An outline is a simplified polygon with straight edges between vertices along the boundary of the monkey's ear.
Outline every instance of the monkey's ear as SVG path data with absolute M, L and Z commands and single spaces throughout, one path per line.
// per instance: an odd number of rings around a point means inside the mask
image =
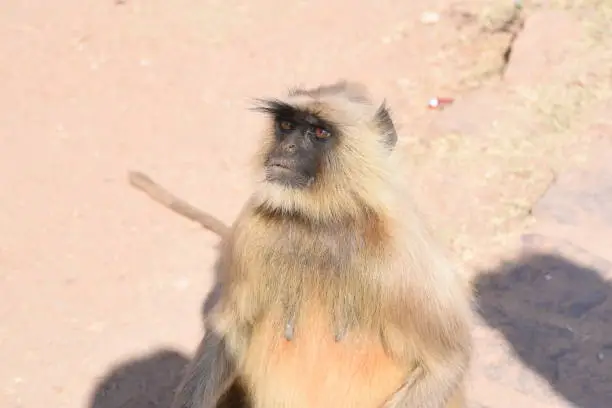
M 396 130 L 388 108 L 387 108 L 385 100 L 383 102 L 376 112 L 374 119 L 381 132 L 382 136 L 382 141 L 385 146 L 391 151 L 395 148 L 398 138 Z

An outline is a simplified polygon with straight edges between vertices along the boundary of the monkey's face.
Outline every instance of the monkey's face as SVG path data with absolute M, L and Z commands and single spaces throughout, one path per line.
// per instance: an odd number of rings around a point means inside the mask
M 298 214 L 312 220 L 329 220 L 344 216 L 352 217 L 363 212 L 364 206 L 376 207 L 385 199 L 387 186 L 390 180 L 389 153 L 394 149 L 397 139 L 393 122 L 384 103 L 377 107 L 355 87 L 344 82 L 311 90 L 294 90 L 282 99 L 259 99 L 254 110 L 265 113 L 270 120 L 263 142 L 254 158 L 256 170 L 263 170 L 264 179 L 253 195 L 253 202 L 263 208 Z
M 312 185 L 315 181 L 320 170 L 321 163 L 325 156 L 334 145 L 334 137 L 336 132 L 333 125 L 310 113 L 287 107 L 276 112 L 273 120 L 274 124 L 274 135 L 275 141 L 265 159 L 265 175 L 267 182 L 274 183 L 295 189 L 302 189 Z

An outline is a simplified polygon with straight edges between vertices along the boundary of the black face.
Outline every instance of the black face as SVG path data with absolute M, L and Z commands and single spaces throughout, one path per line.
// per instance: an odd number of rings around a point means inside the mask
M 334 127 L 320 118 L 310 113 L 297 110 L 290 106 L 277 106 L 273 116 L 275 129 L 276 144 L 269 154 L 265 163 L 266 177 L 267 181 L 277 183 L 294 188 L 304 188 L 312 184 L 315 180 L 322 160 L 333 144 L 335 133 Z

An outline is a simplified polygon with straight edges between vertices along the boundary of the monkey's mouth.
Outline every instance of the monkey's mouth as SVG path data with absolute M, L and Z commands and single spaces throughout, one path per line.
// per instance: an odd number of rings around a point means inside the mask
M 269 182 L 278 184 L 294 188 L 299 188 L 306 187 L 308 184 L 309 177 L 298 169 L 295 163 L 286 160 L 278 159 L 271 159 L 266 163 L 265 170 L 266 180 Z
M 294 172 L 295 170 L 295 164 L 290 162 L 286 160 L 278 159 L 269 159 L 266 168 L 277 170 L 279 171 L 288 170 Z
M 284 184 L 291 179 L 295 178 L 298 174 L 294 169 L 288 166 L 280 164 L 271 164 L 266 167 L 266 178 L 270 181 L 276 182 L 280 182 Z

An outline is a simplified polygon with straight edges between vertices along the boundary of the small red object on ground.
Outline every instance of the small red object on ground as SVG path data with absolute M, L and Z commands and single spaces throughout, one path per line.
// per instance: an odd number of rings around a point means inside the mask
M 430 109 L 439 109 L 444 107 L 445 106 L 452 104 L 454 100 L 454 98 L 434 98 L 430 100 L 428 105 Z

